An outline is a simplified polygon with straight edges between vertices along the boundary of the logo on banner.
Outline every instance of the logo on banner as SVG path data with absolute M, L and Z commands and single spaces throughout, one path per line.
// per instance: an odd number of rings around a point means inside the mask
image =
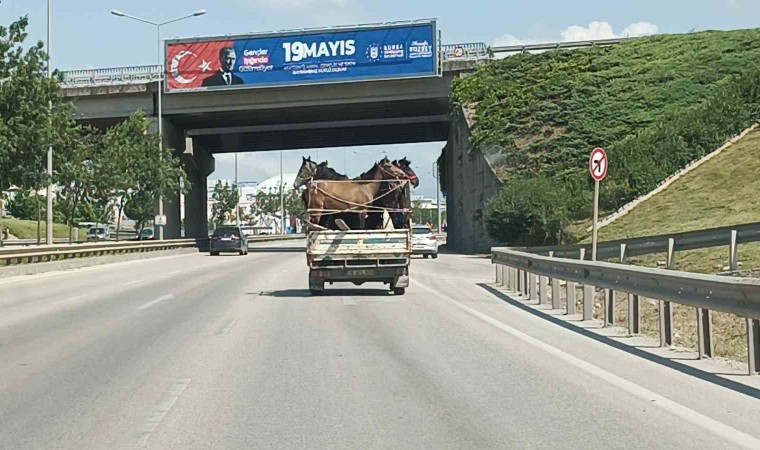
M 367 59 L 371 62 L 375 62 L 380 59 L 381 47 L 379 43 L 374 43 L 369 45 L 366 51 L 366 55 Z
M 404 58 L 405 53 L 405 49 L 403 44 L 388 44 L 383 46 L 383 58 L 388 59 Z
M 409 49 L 409 58 L 415 59 L 418 58 L 428 58 L 432 57 L 433 53 L 433 46 L 425 40 L 426 41 L 414 41 L 410 44 Z

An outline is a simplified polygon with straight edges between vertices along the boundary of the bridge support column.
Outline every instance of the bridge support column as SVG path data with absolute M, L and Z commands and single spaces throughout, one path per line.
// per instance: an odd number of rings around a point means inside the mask
M 191 138 L 186 138 L 183 159 L 188 170 L 188 174 L 191 184 L 185 203 L 185 235 L 189 238 L 208 238 L 207 202 L 208 198 L 207 187 L 207 178 L 215 169 L 215 160 L 213 156 L 203 149 L 197 141 Z
M 181 237 L 181 201 L 179 192 L 163 196 L 163 212 L 167 219 L 167 223 L 164 227 L 164 239 L 176 239 Z M 180 157 L 183 153 L 185 149 L 184 130 L 180 128 L 167 119 L 163 119 L 163 144 L 164 148 L 171 148 L 175 157 Z M 149 133 L 157 133 L 157 121 L 155 117 L 150 119 Z M 159 236 L 159 230 L 156 225 L 154 232 Z M 156 204 L 156 215 L 159 215 L 159 209 Z

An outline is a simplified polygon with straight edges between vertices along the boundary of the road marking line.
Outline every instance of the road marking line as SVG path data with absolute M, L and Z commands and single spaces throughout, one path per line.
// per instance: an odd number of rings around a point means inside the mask
M 181 270 L 177 270 L 169 272 L 165 275 L 170 275 L 177 274 L 183 271 Z
M 654 405 L 695 425 L 703 428 L 731 442 L 749 448 L 760 448 L 760 440 L 737 429 L 702 414 L 634 383 L 543 342 L 470 307 L 413 279 L 414 284 L 469 314 L 532 346 L 536 347 L 573 366 L 605 381 L 643 400 L 650 402 Z
M 343 296 L 342 298 L 342 302 L 344 306 L 355 306 L 357 305 L 356 301 L 352 298 L 347 296 Z
M 143 310 L 155 305 L 163 301 L 168 300 L 175 298 L 176 297 L 172 294 L 167 294 L 145 304 L 138 308 L 139 310 Z
M 122 286 L 125 287 L 134 285 L 139 284 L 144 282 L 144 280 L 133 280 L 133 281 L 122 283 L 121 287 Z
M 57 304 L 66 303 L 82 299 L 87 297 L 91 295 L 89 294 L 83 294 L 77 296 L 71 297 L 53 302 L 52 303 L 53 305 Z
M 218 336 L 223 336 L 227 334 L 236 323 L 236 321 L 232 319 L 227 319 L 222 325 L 218 331 L 214 334 Z
M 191 379 L 177 379 L 170 387 L 164 395 L 162 399 L 157 403 L 152 412 L 145 421 L 142 427 L 139 442 L 139 447 L 145 447 L 153 431 L 157 428 L 190 383 Z

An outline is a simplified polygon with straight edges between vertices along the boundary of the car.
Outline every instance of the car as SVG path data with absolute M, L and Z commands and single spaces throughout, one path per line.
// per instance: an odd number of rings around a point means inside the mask
M 412 254 L 419 254 L 426 258 L 428 257 L 437 258 L 438 254 L 438 242 L 436 236 L 428 226 L 424 225 L 416 225 L 412 227 Z
M 151 228 L 144 228 L 141 233 L 136 233 L 136 239 L 141 240 L 151 240 L 155 239 L 155 234 L 153 229 Z
M 89 229 L 87 235 L 86 240 L 90 242 L 97 241 L 102 241 L 110 239 L 110 231 L 108 228 L 98 227 L 94 227 Z
M 238 253 L 241 255 L 248 255 L 248 246 L 247 237 L 242 232 L 239 226 L 223 226 L 216 229 L 210 239 L 209 248 L 211 256 L 216 256 L 223 252 L 229 252 Z

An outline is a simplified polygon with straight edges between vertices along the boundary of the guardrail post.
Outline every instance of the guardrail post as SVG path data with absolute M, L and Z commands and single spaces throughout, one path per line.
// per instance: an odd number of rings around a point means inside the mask
M 605 320 L 604 326 L 614 326 L 615 322 L 615 291 L 611 289 L 605 289 L 604 293 L 605 295 Z
M 511 268 L 509 268 L 509 275 L 511 290 L 512 291 L 514 292 L 518 290 L 517 281 L 518 280 L 517 273 L 517 269 Z
M 528 297 L 530 291 L 529 290 L 529 274 L 527 271 L 523 271 L 523 296 Z
M 552 278 L 551 283 L 551 299 L 552 309 L 560 309 L 561 307 L 560 284 L 560 280 L 556 278 Z
M 749 375 L 760 374 L 760 320 L 747 318 L 746 321 L 747 325 L 748 347 L 748 365 Z
M 503 284 L 501 268 L 499 264 L 495 265 L 495 284 L 497 285 L 501 285 Z
M 699 358 L 708 357 L 712 358 L 714 354 L 714 349 L 712 335 L 712 327 L 711 314 L 710 310 L 701 308 L 696 308 L 697 314 L 697 323 L 698 345 Z
M 659 300 L 659 306 L 658 310 L 659 318 L 660 347 L 673 346 L 673 312 L 671 303 L 668 301 Z M 675 268 L 675 241 L 672 237 L 668 239 L 667 269 L 672 270 Z
M 571 281 L 566 281 L 566 315 L 572 315 L 577 313 L 576 306 L 576 283 Z
M 507 289 L 511 288 L 510 284 L 510 280 L 508 276 L 508 267 L 503 265 L 501 265 L 500 270 L 501 268 L 501 273 L 502 283 Z
M 640 307 L 639 296 L 636 294 L 628 294 L 628 329 L 629 335 L 635 335 L 640 334 Z
M 532 273 L 528 273 L 528 281 L 529 295 L 529 299 L 530 301 L 539 299 L 536 291 L 537 289 L 537 284 L 536 275 Z
M 548 304 L 548 278 L 545 276 L 539 276 L 539 304 L 544 305 Z
M 731 230 L 730 242 L 729 251 L 729 267 L 731 272 L 738 272 L 738 247 L 737 240 L 738 234 L 737 230 Z

